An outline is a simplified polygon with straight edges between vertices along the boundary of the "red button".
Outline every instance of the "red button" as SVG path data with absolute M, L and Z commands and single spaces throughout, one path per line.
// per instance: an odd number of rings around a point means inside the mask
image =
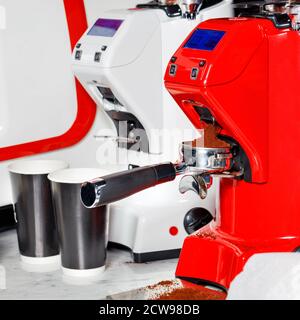
M 177 227 L 173 226 L 171 228 L 170 226 L 169 232 L 172 236 L 176 236 L 178 233 L 179 232 Z

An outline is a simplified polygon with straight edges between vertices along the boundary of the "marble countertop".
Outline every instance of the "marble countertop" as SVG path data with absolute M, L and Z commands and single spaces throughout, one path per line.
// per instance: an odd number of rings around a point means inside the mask
M 60 300 L 65 299 L 92 299 L 99 300 L 125 292 L 147 286 L 168 279 L 174 279 L 174 274 L 177 262 L 177 259 L 151 262 L 140 264 L 132 263 L 131 253 L 123 250 L 115 249 L 110 249 L 108 252 L 107 267 L 100 279 L 88 282 L 76 282 L 72 279 L 67 279 L 62 273 L 61 269 L 50 272 L 34 272 L 22 264 L 19 256 L 16 231 L 12 230 L 0 234 L 0 300 L 11 299 L 50 299 L 48 300 L 56 299 Z

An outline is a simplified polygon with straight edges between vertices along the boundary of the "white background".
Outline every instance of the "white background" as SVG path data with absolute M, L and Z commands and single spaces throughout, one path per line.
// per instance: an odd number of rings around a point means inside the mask
M 75 120 L 77 108 L 73 77 L 70 65 L 70 56 L 71 50 L 69 41 L 64 9 L 62 0 L 0 0 L 1 13 L 0 18 L 0 27 L 4 22 L 1 17 L 5 11 L 5 28 L 0 28 L 0 147 L 8 146 L 57 136 L 66 132 Z M 133 7 L 139 1 L 121 0 L 86 0 L 85 4 L 89 23 L 93 23 L 102 12 L 109 9 Z

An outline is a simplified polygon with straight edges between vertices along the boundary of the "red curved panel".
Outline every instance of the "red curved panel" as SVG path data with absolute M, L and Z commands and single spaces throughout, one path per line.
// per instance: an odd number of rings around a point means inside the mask
M 0 161 L 2 161 L 51 151 L 68 147 L 74 145 L 84 138 L 89 131 L 94 121 L 96 112 L 96 106 L 92 99 L 88 95 L 80 83 L 76 79 L 77 105 L 77 114 L 76 119 L 70 129 L 62 135 L 55 137 L 8 147 L 0 148 Z M 87 28 L 87 21 L 84 3 L 84 0 L 64 0 L 64 4 L 68 26 L 71 46 L 73 48 L 81 36 Z

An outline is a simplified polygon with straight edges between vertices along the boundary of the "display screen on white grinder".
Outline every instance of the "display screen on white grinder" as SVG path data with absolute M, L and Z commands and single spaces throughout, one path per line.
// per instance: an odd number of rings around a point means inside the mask
M 94 36 L 109 37 L 113 37 L 117 31 L 120 27 L 123 22 L 123 20 L 109 19 L 98 19 L 94 25 L 90 30 L 88 33 L 88 35 Z

